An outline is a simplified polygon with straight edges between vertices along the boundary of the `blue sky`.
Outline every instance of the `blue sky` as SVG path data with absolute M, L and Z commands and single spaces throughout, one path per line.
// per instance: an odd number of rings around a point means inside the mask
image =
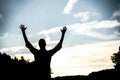
M 47 49 L 50 49 L 54 47 L 58 42 L 61 36 L 60 28 L 61 29 L 64 25 L 68 28 L 64 41 L 62 50 L 61 50 L 53 56 L 51 66 L 54 72 L 53 76 L 57 76 L 72 75 L 86 74 L 90 73 L 90 72 L 113 67 L 113 64 L 111 60 L 110 61 L 110 56 L 115 52 L 117 52 L 120 41 L 120 36 L 119 32 L 120 26 L 120 1 L 118 0 L 9 0 L 0 0 L 0 51 L 3 52 L 7 53 L 12 56 L 16 56 L 18 57 L 23 56 L 27 59 L 33 60 L 33 56 L 27 49 L 24 45 L 24 41 L 21 32 L 19 28 L 20 25 L 23 24 L 28 27 L 27 28 L 26 33 L 31 43 L 37 48 L 39 48 L 37 44 L 37 41 L 41 38 L 45 38 L 47 42 Z

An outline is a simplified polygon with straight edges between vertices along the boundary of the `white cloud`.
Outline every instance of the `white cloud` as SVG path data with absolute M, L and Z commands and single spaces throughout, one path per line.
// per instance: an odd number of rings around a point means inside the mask
M 77 0 L 69 0 L 65 8 L 64 9 L 63 13 L 65 14 L 69 14 L 70 12 L 73 8 L 75 3 L 77 3 Z
M 120 23 L 115 20 L 110 20 L 112 21 L 108 20 L 104 20 L 106 21 L 99 21 L 101 22 L 95 21 L 94 21 L 86 23 L 78 23 L 70 25 L 68 25 L 68 30 L 69 28 L 70 32 L 80 35 L 86 35 L 92 37 L 94 37 L 100 39 L 114 39 L 117 37 L 113 34 L 109 35 L 109 36 L 105 34 L 99 32 L 99 34 L 97 31 L 93 31 L 93 29 L 109 28 L 113 28 L 120 25 Z
M 11 34 L 7 32 L 8 33 L 2 33 L 4 34 L 0 36 L 0 39 L 10 38 L 17 37 L 20 35 L 12 34 Z
M 113 18 L 118 17 L 120 17 L 120 9 L 117 10 L 113 12 L 113 17 L 112 15 Z
M 68 24 L 68 28 L 71 28 L 68 30 L 73 30 L 71 29 L 75 30 L 74 29 L 82 31 L 87 30 L 93 29 L 93 28 L 97 29 L 104 28 L 112 28 L 120 25 L 120 23 L 116 20 L 105 20 L 103 21 L 95 21 L 84 23 L 77 23 L 69 25 Z
M 85 22 L 89 20 L 90 16 L 90 13 L 88 12 L 82 12 L 72 15 L 76 18 L 80 18 L 81 20 L 81 21 Z
M 94 19 L 98 20 L 102 18 L 102 14 L 101 14 L 97 12 L 89 12 L 85 11 L 87 12 L 81 12 L 73 14 L 73 15 L 76 19 L 80 19 L 82 22 L 86 22 L 90 20 Z
M 22 50 L 20 49 L 25 49 L 25 47 L 20 46 L 16 46 L 14 47 L 6 48 L 2 48 L 1 47 L 0 52 L 10 52 L 8 51 L 12 52 L 16 52 Z
M 105 40 L 109 40 L 116 39 L 118 37 L 114 34 L 112 34 L 108 36 L 108 35 L 100 33 L 93 31 L 86 31 L 86 33 L 85 34 L 92 37 L 99 39 Z
M 8 37 L 9 35 L 9 33 L 4 33 L 3 36 L 0 36 L 0 39 L 3 39 Z
M 62 26 L 58 26 L 60 27 L 56 27 L 48 30 L 43 30 L 43 31 L 36 33 L 39 35 L 43 34 L 47 34 L 59 32 Z

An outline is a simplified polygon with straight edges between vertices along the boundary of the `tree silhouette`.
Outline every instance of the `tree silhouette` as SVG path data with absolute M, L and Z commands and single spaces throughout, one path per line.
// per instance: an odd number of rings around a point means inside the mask
M 116 70 L 120 71 L 120 45 L 119 47 L 119 51 L 117 53 L 113 53 L 113 55 L 111 57 L 112 62 L 115 64 L 114 66 Z
M 4 65 L 13 64 L 29 64 L 30 63 L 29 60 L 25 60 L 23 55 L 22 57 L 21 55 L 21 58 L 19 59 L 15 56 L 14 58 L 10 58 L 12 57 L 6 53 L 1 53 L 0 51 L 0 65 Z
M 0 51 L 0 64 L 10 64 L 11 62 L 11 57 L 5 53 L 1 53 Z

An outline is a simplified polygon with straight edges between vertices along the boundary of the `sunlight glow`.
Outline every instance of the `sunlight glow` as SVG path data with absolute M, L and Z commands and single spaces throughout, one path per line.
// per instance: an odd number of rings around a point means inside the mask
M 98 70 L 113 68 L 113 64 L 111 60 L 111 55 L 117 51 L 120 41 L 112 41 L 108 42 L 98 43 L 92 44 L 80 45 L 66 48 L 60 51 L 53 56 L 51 67 L 52 67 L 52 70 L 54 74 L 51 75 L 54 77 L 58 76 L 73 75 L 88 75 L 90 72 L 95 71 L 100 71 Z

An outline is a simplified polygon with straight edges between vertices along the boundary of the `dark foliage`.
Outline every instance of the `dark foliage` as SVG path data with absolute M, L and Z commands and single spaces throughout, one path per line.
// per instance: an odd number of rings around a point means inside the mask
M 120 71 L 120 48 L 119 46 L 119 51 L 118 52 L 113 54 L 111 57 L 112 62 L 116 65 L 114 66 L 116 71 Z
M 77 75 L 79 76 L 70 76 L 58 77 L 51 79 L 54 80 L 87 80 L 87 76 Z
M 0 51 L 0 65 L 4 65 L 13 64 L 28 64 L 29 62 L 30 61 L 26 61 L 22 55 L 21 58 L 21 59 L 16 58 L 18 57 L 10 58 L 12 57 L 8 55 L 5 53 L 1 53 Z
M 86 76 L 81 75 L 75 76 L 70 76 L 58 77 L 51 79 L 54 80 L 120 80 L 120 75 L 119 77 L 120 73 L 117 72 L 113 69 L 105 69 L 107 70 L 96 71 L 98 72 L 93 72 Z

